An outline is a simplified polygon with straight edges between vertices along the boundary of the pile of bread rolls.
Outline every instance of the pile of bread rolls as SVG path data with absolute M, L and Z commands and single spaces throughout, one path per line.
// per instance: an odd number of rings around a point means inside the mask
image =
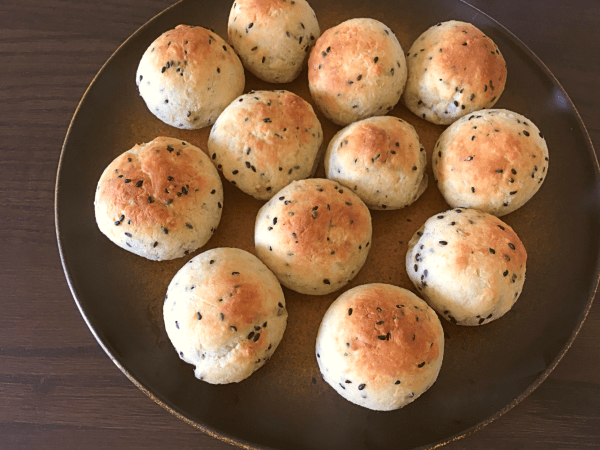
M 321 33 L 316 14 L 306 1 L 235 0 L 229 16 L 227 41 L 209 29 L 182 24 L 158 37 L 142 55 L 135 81 L 149 112 L 171 127 L 192 130 L 212 126 L 206 149 L 164 135 L 129 149 L 111 162 L 100 177 L 94 201 L 98 229 L 121 248 L 155 261 L 178 259 L 200 250 L 217 230 L 223 208 L 235 208 L 224 200 L 223 182 L 229 182 L 248 195 L 265 202 L 254 221 L 255 256 L 237 248 L 216 248 L 196 255 L 184 264 L 166 289 L 163 314 L 166 331 L 181 360 L 194 365 L 196 377 L 209 383 L 239 383 L 269 360 L 284 335 L 288 316 L 282 285 L 304 295 L 323 295 L 341 290 L 361 271 L 373 242 L 371 210 L 397 210 L 417 202 L 431 181 L 426 174 L 427 152 L 431 154 L 435 184 L 450 207 L 429 218 L 410 240 L 404 263 L 417 295 L 401 287 L 377 283 L 361 285 L 342 293 L 324 314 L 316 340 L 315 357 L 325 381 L 348 401 L 375 410 L 397 410 L 422 395 L 438 379 L 444 352 L 444 336 L 439 316 L 457 325 L 480 326 L 502 317 L 517 300 L 524 286 L 527 252 L 514 230 L 498 218 L 523 206 L 540 188 L 548 171 L 548 151 L 544 137 L 531 120 L 515 112 L 493 108 L 505 89 L 507 66 L 497 45 L 472 24 L 455 21 L 438 23 L 425 30 L 405 53 L 391 28 L 372 18 L 354 18 Z M 244 68 L 260 79 L 273 84 L 292 82 L 307 65 L 309 94 L 320 113 L 341 128 L 329 143 L 323 143 L 323 129 L 310 103 L 286 89 L 245 92 Z M 447 126 L 432 149 L 426 151 L 411 123 L 388 114 L 400 100 L 418 119 Z M 322 162 L 327 178 L 312 178 Z

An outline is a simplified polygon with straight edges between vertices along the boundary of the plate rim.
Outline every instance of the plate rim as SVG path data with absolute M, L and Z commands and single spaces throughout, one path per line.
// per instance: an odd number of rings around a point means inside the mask
M 158 397 L 128 371 L 117 358 L 108 344 L 103 342 L 91 324 L 76 293 L 63 250 L 59 219 L 59 188 L 65 152 L 74 123 L 88 97 L 90 91 L 105 70 L 122 48 L 135 38 L 156 19 L 188 0 L 178 0 L 147 20 L 116 48 L 95 75 L 87 87 L 77 105 L 67 129 L 61 149 L 57 170 L 54 193 L 54 215 L 55 229 L 60 260 L 66 280 L 76 305 L 87 326 L 98 343 L 110 359 L 133 384 L 157 404 L 179 419 L 212 437 L 234 446 L 249 450 L 275 450 L 270 447 L 257 445 L 240 438 L 220 433 L 201 423 L 188 418 L 174 405 Z M 503 415 L 520 403 L 544 382 L 553 371 L 573 344 L 585 321 L 600 287 L 600 247 L 597 251 L 594 273 L 595 282 L 590 287 L 586 305 L 579 314 L 576 325 L 568 339 L 551 363 L 547 367 L 518 397 L 489 417 L 459 433 L 431 444 L 419 447 L 419 449 L 435 449 L 472 435 Z M 573 111 L 587 146 L 587 151 L 591 153 L 596 184 L 600 185 L 600 164 L 594 147 L 584 122 L 575 105 L 560 82 L 548 67 L 523 41 L 497 20 L 465 0 L 456 1 L 470 8 L 493 23 L 508 35 L 509 39 L 534 61 L 559 89 Z

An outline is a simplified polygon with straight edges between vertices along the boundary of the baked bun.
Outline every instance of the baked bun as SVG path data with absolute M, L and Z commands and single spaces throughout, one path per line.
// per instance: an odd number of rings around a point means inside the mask
M 436 380 L 441 367 L 444 350 L 444 336 L 442 326 L 435 312 L 422 300 L 408 290 L 386 284 L 367 284 L 350 289 L 333 302 L 325 314 L 319 329 L 316 345 L 317 361 L 324 380 L 329 384 L 343 397 L 353 403 L 373 410 L 386 411 L 398 409 L 413 401 L 430 388 Z
M 356 122 L 339 131 L 330 142 L 325 155 L 325 171 L 327 178 L 334 180 L 353 190 L 369 208 L 378 210 L 385 209 L 400 209 L 414 202 L 426 190 L 428 177 L 425 173 L 427 159 L 426 153 L 420 143 L 415 129 L 408 123 L 395 117 L 385 116 L 371 118 Z
M 512 228 L 493 215 L 471 209 L 456 208 L 436 215 L 427 220 L 424 225 L 410 240 L 406 257 L 406 269 L 411 280 L 433 309 L 452 323 L 463 325 L 482 325 L 502 317 L 513 305 L 521 293 L 525 279 L 527 253 L 522 243 Z
M 166 137 L 159 137 L 148 143 L 135 146 L 112 161 L 100 178 L 95 195 L 95 217 L 101 232 L 123 249 L 152 260 L 168 260 L 181 257 L 203 246 L 210 238 L 220 222 L 223 199 L 223 189 L 218 173 L 205 153 L 195 146 L 177 139 Z
M 239 55 L 245 67 L 257 77 L 271 83 L 289 83 L 298 76 L 304 66 L 310 50 L 321 33 L 315 13 L 306 0 L 283 1 L 265 0 L 236 0 L 233 4 L 229 17 L 228 28 L 229 41 Z
M 461 117 L 485 108 L 491 108 L 498 100 L 504 89 L 507 75 L 506 64 L 503 57 L 495 43 L 472 24 L 456 21 L 449 21 L 433 26 L 423 33 L 413 44 L 407 54 L 408 78 L 401 101 L 415 114 L 435 124 L 449 124 Z
M 293 182 L 279 192 L 259 210 L 255 226 L 255 243 L 256 255 L 272 270 L 283 285 L 302 294 L 323 295 L 336 291 L 346 285 L 357 273 L 366 261 L 372 234 L 371 217 L 367 206 L 350 190 L 333 181 L 324 179 L 309 179 Z
M 448 204 L 453 207 L 462 206 L 477 209 L 498 216 L 502 216 L 514 211 L 531 199 L 541 186 L 548 168 L 548 151 L 545 140 L 537 127 L 525 117 L 507 110 L 488 110 L 475 113 L 454 123 L 442 133 L 434 149 L 432 161 L 434 177 L 441 192 Z
M 324 32 L 311 52 L 308 65 L 309 69 L 308 75 L 310 92 L 316 104 L 326 117 L 336 124 L 344 126 L 356 121 L 377 115 L 384 115 L 393 108 L 400 98 L 406 81 L 406 63 L 403 51 L 394 33 L 385 24 L 373 19 L 360 18 L 349 20 Z
M 216 248 L 203 253 L 193 258 L 175 275 L 169 286 L 164 304 L 165 329 L 172 343 L 182 360 L 195 366 L 195 377 L 212 384 L 222 384 L 242 381 L 263 366 L 275 351 L 283 336 L 287 321 L 287 314 L 283 292 L 274 275 L 252 254 L 236 248 Z
M 150 111 L 158 118 L 167 124 L 182 129 L 197 129 L 212 124 L 229 103 L 243 92 L 245 81 L 243 66 L 232 48 L 221 38 L 213 32 L 203 28 L 184 25 L 179 25 L 175 29 L 165 32 L 150 45 L 142 57 L 136 75 L 136 82 L 140 93 Z
M 283 91 L 254 91 L 241 96 L 228 106 L 212 128 L 208 142 L 208 150 L 213 162 L 222 173 L 224 177 L 246 193 L 260 200 L 268 200 L 278 191 L 293 181 L 306 178 L 313 174 L 317 166 L 317 157 L 323 138 L 322 128 L 310 104 L 291 92 Z

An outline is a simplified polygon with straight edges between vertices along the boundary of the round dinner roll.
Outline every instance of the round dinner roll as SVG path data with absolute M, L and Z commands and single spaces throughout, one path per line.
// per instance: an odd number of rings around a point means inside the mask
M 237 248 L 217 248 L 205 252 L 191 259 L 175 276 L 169 285 L 163 309 L 166 332 L 181 359 L 195 366 L 195 377 L 212 384 L 222 384 L 242 381 L 265 364 L 275 351 L 283 336 L 287 321 L 287 313 L 282 289 L 273 273 L 252 254 Z
M 165 32 L 150 45 L 142 57 L 137 70 L 136 81 L 140 93 L 150 111 L 158 118 L 167 124 L 182 129 L 198 129 L 212 124 L 229 103 L 243 92 L 245 81 L 243 66 L 232 48 L 215 33 L 201 27 L 178 25 L 175 29 Z
M 308 66 L 308 76 L 310 92 L 316 104 L 326 117 L 336 124 L 344 126 L 356 121 L 377 115 L 384 115 L 394 107 L 399 100 L 405 85 L 407 73 L 406 63 L 403 51 L 394 33 L 384 24 L 374 19 L 360 18 L 349 20 L 327 30 L 317 41 L 310 55 Z
M 457 208 L 440 213 L 428 219 L 409 242 L 406 258 L 406 269 L 411 280 L 433 309 L 452 323 L 463 325 L 480 325 L 496 320 L 509 311 L 520 295 L 525 279 L 527 253 L 521 241 L 512 228 L 493 215 L 472 209 Z
M 369 208 L 378 210 L 385 209 L 400 209 L 414 202 L 426 190 L 428 178 L 425 172 L 427 158 L 426 153 L 420 143 L 416 131 L 410 124 L 396 117 L 384 116 L 366 119 L 352 124 L 338 132 L 330 142 L 325 155 L 325 171 L 327 178 L 334 180 L 353 190 Z
M 487 110 L 477 112 L 454 123 L 441 134 L 434 149 L 432 161 L 434 177 L 438 187 L 448 204 L 454 207 L 462 206 L 477 209 L 498 216 L 502 216 L 514 211 L 530 200 L 539 189 L 546 176 L 549 162 L 547 145 L 539 129 L 527 118 L 519 114 L 506 110 Z
M 367 284 L 350 289 L 335 300 L 325 314 L 320 326 L 316 343 L 317 361 L 324 380 L 348 401 L 373 410 L 386 411 L 398 409 L 415 400 L 431 387 L 436 380 L 441 367 L 444 350 L 444 334 L 440 321 L 434 311 L 422 300 L 408 290 L 386 284 Z
M 246 193 L 260 200 L 268 200 L 278 191 L 293 181 L 306 178 L 313 174 L 318 164 L 317 157 L 323 138 L 322 128 L 310 104 L 291 92 L 282 91 L 253 91 L 238 98 L 228 106 L 212 128 L 208 142 L 208 150 L 213 162 L 226 179 Z
M 371 215 L 365 204 L 350 190 L 333 181 L 324 179 L 309 179 L 293 182 L 279 192 L 259 210 L 255 225 L 255 243 L 256 255 L 272 270 L 283 285 L 302 294 L 323 295 L 336 291 L 346 285 L 358 272 L 366 260 L 372 235 Z
M 450 124 L 459 118 L 479 110 L 492 107 L 497 101 L 504 90 L 507 74 L 505 60 L 495 43 L 472 24 L 458 21 L 448 21 L 433 26 L 423 33 L 413 44 L 407 54 L 408 78 L 401 101 L 415 114 L 435 124 Z
M 246 68 L 260 79 L 273 83 L 284 83 L 291 82 L 299 75 L 320 32 L 315 13 L 306 0 L 283 1 L 265 0 L 236 0 L 233 4 L 229 17 L 228 28 L 229 41 L 237 52 Z
M 95 216 L 100 231 L 121 248 L 151 260 L 169 260 L 181 257 L 203 246 L 210 238 L 220 222 L 223 198 L 223 189 L 218 173 L 205 153 L 195 146 L 177 139 L 166 137 L 158 137 L 149 143 L 138 145 L 114 159 L 101 175 L 95 195 Z

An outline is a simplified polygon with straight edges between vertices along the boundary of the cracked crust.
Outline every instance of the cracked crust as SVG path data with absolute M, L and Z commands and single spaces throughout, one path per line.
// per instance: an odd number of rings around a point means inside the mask
M 346 292 L 333 302 L 323 318 L 318 334 L 316 347 L 317 359 L 323 377 L 338 393 L 351 402 L 370 409 L 386 411 L 400 408 L 416 399 L 435 382 L 442 363 L 444 347 L 443 330 L 436 314 L 425 302 L 407 290 L 387 284 L 369 284 L 356 287 Z
M 282 338 L 286 326 L 287 314 L 283 292 L 274 275 L 256 257 L 245 251 L 233 248 L 218 248 L 203 253 L 190 260 L 177 274 L 170 283 L 164 303 L 165 328 L 172 343 L 182 360 L 195 366 L 195 377 L 213 384 L 238 382 L 246 378 L 263 365 L 271 357 Z
M 333 181 L 324 179 L 310 179 L 294 182 L 282 190 L 260 209 L 256 220 L 255 229 L 255 246 L 257 255 L 276 275 L 283 285 L 300 293 L 315 295 L 323 295 L 340 289 L 352 279 L 364 264 L 369 250 L 372 233 L 370 213 L 365 204 L 348 189 Z
M 166 137 L 159 137 L 150 142 L 135 146 L 112 161 L 100 177 L 95 196 L 95 216 L 100 231 L 121 248 L 152 260 L 167 260 L 181 257 L 203 246 L 210 238 L 220 222 L 223 198 L 222 184 L 218 175 L 205 153 L 198 148 L 184 141 Z

